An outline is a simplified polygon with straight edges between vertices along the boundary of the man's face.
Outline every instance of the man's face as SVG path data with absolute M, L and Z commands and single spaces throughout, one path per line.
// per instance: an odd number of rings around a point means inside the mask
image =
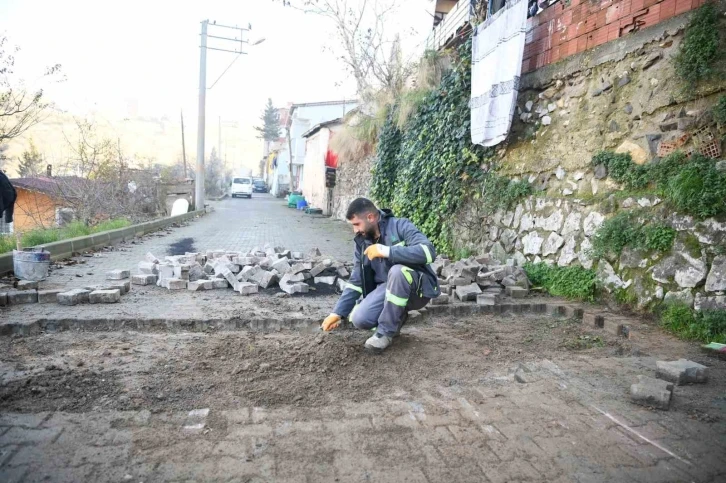
M 352 225 L 355 235 L 361 235 L 371 240 L 375 239 L 377 230 L 377 216 L 371 212 L 363 215 L 354 215 L 348 222 Z

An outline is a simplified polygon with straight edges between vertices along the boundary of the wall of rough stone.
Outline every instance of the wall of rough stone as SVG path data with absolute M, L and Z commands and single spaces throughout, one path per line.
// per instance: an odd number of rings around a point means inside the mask
M 512 257 L 520 266 L 527 262 L 544 262 L 562 267 L 578 265 L 596 270 L 605 289 L 611 293 L 623 289 L 637 299 L 637 307 L 644 308 L 656 301 L 678 299 L 698 308 L 726 308 L 726 222 L 712 219 L 697 221 L 691 217 L 678 215 L 669 210 L 659 199 L 653 195 L 619 198 L 614 194 L 603 200 L 596 202 L 572 198 L 556 198 L 532 196 L 516 205 L 512 210 L 499 211 L 490 216 L 484 216 L 471 204 L 460 214 L 457 234 L 460 240 L 466 240 L 466 246 L 478 252 L 488 253 L 503 263 Z M 590 253 L 594 233 L 609 216 L 621 210 L 635 207 L 645 208 L 647 218 L 659 218 L 678 231 L 672 250 L 664 253 L 652 253 L 625 248 L 618 258 L 592 260 Z
M 668 210 L 662 201 L 653 196 L 627 196 L 602 167 L 592 167 L 592 155 L 604 149 L 630 153 L 638 164 L 653 162 L 677 148 L 689 152 L 701 152 L 715 158 L 721 157 L 723 132 L 718 132 L 709 110 L 726 90 L 726 80 L 720 78 L 700 86 L 697 92 L 686 91 L 675 75 L 672 59 L 681 41 L 688 15 L 663 23 L 625 39 L 612 42 L 563 62 L 546 67 L 523 77 L 516 118 L 507 143 L 498 150 L 501 173 L 515 179 L 526 179 L 533 184 L 536 194 L 508 211 L 489 214 L 473 201 L 457 217 L 457 245 L 478 252 L 490 252 L 502 260 L 513 257 L 521 263 L 542 261 L 563 266 L 579 265 L 597 270 L 600 279 L 609 291 L 623 290 L 636 299 L 638 307 L 645 307 L 657 300 L 678 298 L 698 308 L 726 308 L 726 220 L 709 219 L 699 222 Z M 620 211 L 641 207 L 649 217 L 657 218 L 677 230 L 678 235 L 671 252 L 659 254 L 636 252 L 626 249 L 618 259 L 594 261 L 589 258 L 592 236 L 605 219 Z
M 337 219 L 345 220 L 345 215 L 349 204 L 355 199 L 359 197 L 369 197 L 372 176 L 371 171 L 375 158 L 373 156 L 357 160 L 339 160 L 339 165 L 337 171 L 336 185 L 333 192 L 333 211 L 332 216 Z

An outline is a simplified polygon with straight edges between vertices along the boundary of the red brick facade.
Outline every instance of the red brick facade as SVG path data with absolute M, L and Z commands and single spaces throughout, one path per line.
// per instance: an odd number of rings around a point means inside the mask
M 635 30 L 650 27 L 660 22 L 703 5 L 708 0 L 571 0 L 569 7 L 560 2 L 548 8 L 538 15 L 527 20 L 528 30 L 522 68 L 523 73 L 529 72 L 567 57 L 621 37 Z

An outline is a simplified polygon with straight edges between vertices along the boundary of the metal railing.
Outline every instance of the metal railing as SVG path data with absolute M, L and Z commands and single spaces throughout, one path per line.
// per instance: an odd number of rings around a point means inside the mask
M 442 47 L 452 38 L 456 35 L 458 29 L 470 21 L 473 14 L 472 0 L 459 0 L 449 13 L 443 18 L 439 24 L 434 27 L 426 42 L 426 50 L 438 50 Z

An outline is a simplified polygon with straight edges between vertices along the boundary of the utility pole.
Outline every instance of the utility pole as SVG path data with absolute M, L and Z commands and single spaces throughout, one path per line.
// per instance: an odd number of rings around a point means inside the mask
M 204 165 L 205 147 L 205 126 L 206 104 L 206 65 L 208 20 L 204 20 L 201 24 L 200 68 L 199 87 L 198 123 L 197 146 L 196 173 L 195 182 L 195 210 L 204 210 L 204 179 L 205 169 Z
M 242 51 L 243 45 L 249 41 L 243 39 L 244 32 L 251 30 L 251 24 L 247 28 L 217 24 L 215 20 L 211 25 L 209 20 L 203 20 L 201 24 L 200 62 L 199 95 L 198 123 L 195 198 L 196 210 L 204 209 L 204 173 L 206 102 L 206 56 L 207 50 L 213 50 L 238 54 L 212 85 L 210 89 L 214 86 L 241 55 L 247 53 Z M 224 28 L 239 31 L 239 37 L 232 38 L 215 35 L 208 35 L 208 27 L 217 28 Z M 230 41 L 240 44 L 233 50 L 215 47 L 208 47 L 207 42 L 209 38 L 225 41 Z M 262 38 L 250 45 L 257 45 L 266 39 Z M 221 129 L 221 117 L 220 119 L 220 131 Z
M 186 155 L 185 147 L 184 128 L 183 114 L 183 110 L 181 110 L 181 125 L 182 145 L 183 159 L 184 175 L 184 179 L 185 181 L 188 177 L 188 173 Z

